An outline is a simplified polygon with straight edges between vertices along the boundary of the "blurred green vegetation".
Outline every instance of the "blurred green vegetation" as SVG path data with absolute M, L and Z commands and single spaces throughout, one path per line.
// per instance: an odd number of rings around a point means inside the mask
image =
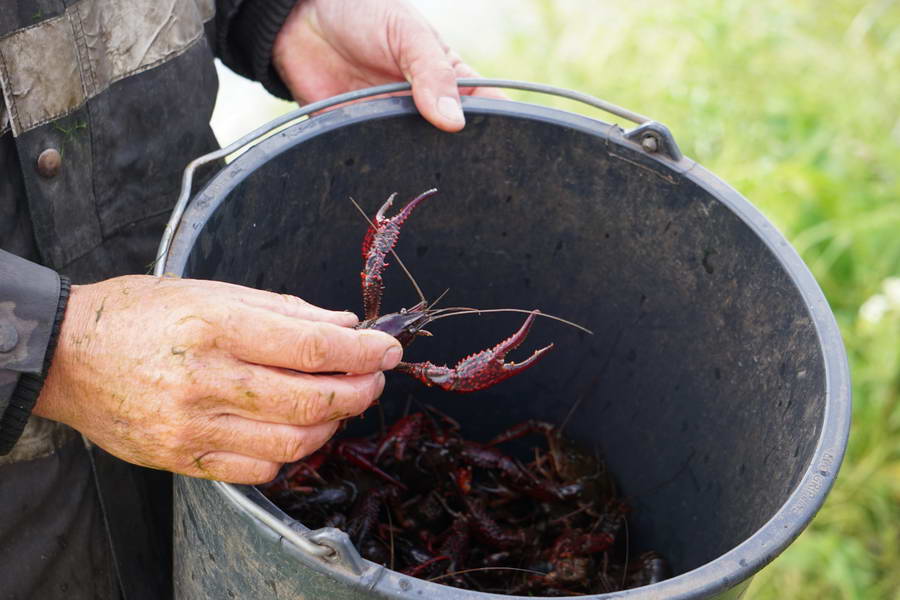
M 784 554 L 755 578 L 749 598 L 900 598 L 900 278 L 900 197 L 900 3 L 888 0 L 815 2 L 811 0 L 687 0 L 680 2 L 633 0 L 628 4 L 559 0 L 524 0 L 508 21 L 508 37 L 495 55 L 469 57 L 484 75 L 544 82 L 590 93 L 649 115 L 670 127 L 684 152 L 730 183 L 762 210 L 794 244 L 822 286 L 839 320 L 850 357 L 854 384 L 854 420 L 850 446 L 834 491 L 812 525 Z M 569 102 L 542 97 L 537 102 L 583 111 Z M 511 94 L 518 99 L 531 100 L 528 94 Z

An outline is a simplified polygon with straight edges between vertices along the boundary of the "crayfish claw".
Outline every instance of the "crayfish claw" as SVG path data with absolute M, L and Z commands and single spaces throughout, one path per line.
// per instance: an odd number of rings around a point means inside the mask
M 511 336 L 494 347 L 492 351 L 498 355 L 501 360 L 507 353 L 516 348 L 523 342 L 529 333 L 535 319 L 540 311 L 534 308 L 529 314 L 522 326 Z
M 364 266 L 361 276 L 361 282 L 364 304 L 365 319 L 372 319 L 378 316 L 383 288 L 381 273 L 387 265 L 385 258 L 397 243 L 402 225 L 419 203 L 436 193 L 436 189 L 432 188 L 414 198 L 393 217 L 385 217 L 386 211 L 392 206 L 396 193 L 391 195 L 380 208 L 365 236 L 362 247 Z
M 510 371 L 514 374 L 526 369 L 538 361 L 543 355 L 554 347 L 554 343 L 552 343 L 544 347 L 533 352 L 533 353 L 530 357 L 523 361 L 517 362 L 503 362 L 502 367 L 505 371 Z
M 387 199 L 379 209 L 376 214 L 375 219 L 376 224 L 381 222 L 384 218 L 384 215 L 389 208 L 393 205 L 393 202 L 397 195 L 397 192 L 393 192 Z
M 519 363 L 505 361 L 506 354 L 521 344 L 527 336 L 536 316 L 540 311 L 533 310 L 518 331 L 492 348 L 468 356 L 451 368 L 426 362 L 420 363 L 400 363 L 396 370 L 409 374 L 429 386 L 434 385 L 448 391 L 465 392 L 479 391 L 492 386 L 530 367 L 540 360 L 554 346 L 551 344 L 534 352 L 529 358 Z

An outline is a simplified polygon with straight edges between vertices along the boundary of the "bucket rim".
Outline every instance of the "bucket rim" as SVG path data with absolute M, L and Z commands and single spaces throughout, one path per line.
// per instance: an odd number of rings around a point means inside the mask
M 838 325 L 821 288 L 794 248 L 769 220 L 740 193 L 704 167 L 686 157 L 677 162 L 658 155 L 647 154 L 647 160 L 656 163 L 659 168 L 675 171 L 700 186 L 750 228 L 771 252 L 803 298 L 818 339 L 824 368 L 825 402 L 817 442 L 804 473 L 785 502 L 771 518 L 740 544 L 705 564 L 658 583 L 619 592 L 569 598 L 619 598 L 634 600 L 702 598 L 724 592 L 749 579 L 786 549 L 802 533 L 823 504 L 836 479 L 850 437 L 851 397 L 849 364 Z M 235 187 L 264 162 L 312 138 L 367 121 L 419 115 L 410 96 L 377 99 L 344 106 L 294 124 L 249 149 L 215 174 L 190 202 L 166 255 L 167 272 L 182 277 L 188 256 L 207 221 Z M 494 115 L 540 121 L 606 138 L 611 145 L 640 147 L 625 137 L 627 133 L 616 125 L 556 108 L 508 100 L 463 96 L 463 109 L 467 115 Z M 448 586 L 417 579 L 413 587 L 398 584 L 411 578 L 383 567 L 384 573 L 371 588 L 397 598 L 445 594 Z M 235 494 L 272 504 L 253 487 L 218 483 L 219 490 L 234 505 Z M 498 599 L 518 597 L 455 589 L 460 598 Z M 332 569 L 337 577 L 345 580 L 349 575 L 322 562 L 324 570 Z M 242 505 L 235 504 L 247 518 L 253 518 Z M 272 505 L 285 518 L 298 523 Z

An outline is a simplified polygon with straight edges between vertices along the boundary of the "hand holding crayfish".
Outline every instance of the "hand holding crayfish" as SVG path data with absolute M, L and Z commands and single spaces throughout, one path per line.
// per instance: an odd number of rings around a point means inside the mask
M 40 416 L 66 423 L 106 450 L 127 461 L 189 475 L 241 483 L 256 483 L 271 480 L 284 462 L 292 462 L 316 450 L 334 434 L 342 419 L 364 412 L 380 394 L 384 385 L 383 369 L 394 368 L 403 351 L 395 339 L 380 332 L 355 330 L 356 315 L 322 309 L 295 297 L 218 282 L 131 275 L 73 288 L 53 362 L 34 412 Z

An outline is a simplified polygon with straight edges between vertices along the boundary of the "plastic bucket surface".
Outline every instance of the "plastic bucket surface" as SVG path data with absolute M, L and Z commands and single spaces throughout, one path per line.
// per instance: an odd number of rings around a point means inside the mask
M 836 476 L 849 433 L 850 389 L 845 353 L 833 316 L 814 279 L 785 239 L 743 197 L 696 163 L 675 155 L 676 160 L 626 137 L 617 126 L 558 110 L 507 101 L 464 98 L 468 126 L 459 134 L 440 133 L 421 119 L 408 98 L 390 98 L 344 107 L 292 126 L 262 142 L 221 170 L 191 202 L 169 252 L 166 270 L 186 277 L 214 279 L 293 294 L 324 307 L 360 311 L 360 244 L 366 225 L 347 198 L 354 197 L 371 215 L 393 191 L 402 202 L 433 186 L 440 190 L 408 219 L 396 250 L 432 299 L 449 287 L 448 305 L 539 308 L 590 327 L 593 337 L 543 319 L 535 325 L 519 356 L 553 341 L 557 347 L 539 366 L 490 390 L 466 397 L 433 390 L 391 373 L 382 402 L 389 419 L 399 416 L 409 394 L 463 421 L 468 438 L 483 439 L 530 417 L 560 423 L 577 403 L 565 433 L 602 454 L 634 509 L 628 530 L 633 551 L 654 549 L 668 558 L 677 576 L 662 583 L 602 597 L 631 598 L 738 597 L 752 576 L 797 537 L 821 505 Z M 350 555 L 337 563 L 302 552 L 248 514 L 211 482 L 176 478 L 175 588 L 180 597 L 375 598 L 510 598 L 460 590 L 404 576 Z M 437 337 L 415 342 L 406 358 L 452 363 L 509 335 L 521 322 L 521 314 L 446 320 L 429 328 Z M 386 271 L 385 312 L 416 303 L 416 295 L 395 264 Z M 239 492 L 287 524 L 292 522 L 253 488 L 238 487 Z M 374 427 L 372 418 L 353 423 L 354 432 Z

